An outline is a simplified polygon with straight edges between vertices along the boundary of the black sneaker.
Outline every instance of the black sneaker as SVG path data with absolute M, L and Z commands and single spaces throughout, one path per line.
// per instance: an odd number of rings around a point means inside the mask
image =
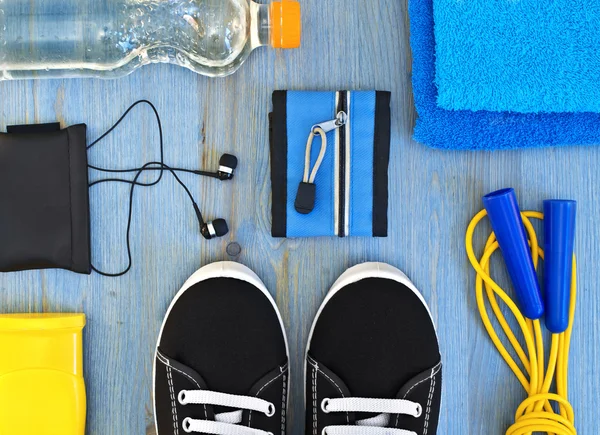
M 429 310 L 421 295 L 407 277 L 397 269 L 384 263 L 367 263 L 349 269 L 335 283 L 318 312 L 309 337 L 305 367 L 306 435 L 436 435 L 440 406 L 442 377 L 441 360 L 436 332 Z
M 209 265 L 199 270 L 186 282 L 169 307 L 159 335 L 154 364 L 154 409 L 157 435 L 180 435 L 186 433 L 241 435 L 284 435 L 286 428 L 286 413 L 288 397 L 288 350 L 283 324 L 275 303 L 262 282 L 251 270 L 237 263 L 223 262 Z

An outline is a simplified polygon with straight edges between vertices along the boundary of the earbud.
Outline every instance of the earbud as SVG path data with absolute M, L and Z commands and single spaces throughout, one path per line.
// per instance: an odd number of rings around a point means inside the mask
M 223 154 L 220 159 L 219 164 L 219 168 L 217 172 L 212 172 L 208 171 L 198 170 L 193 171 L 195 174 L 220 179 L 218 180 L 225 181 L 230 180 L 233 178 L 235 170 L 238 164 L 238 159 L 234 156 L 230 154 Z
M 204 223 L 201 227 L 201 233 L 205 239 L 209 240 L 216 237 L 221 237 L 226 235 L 229 231 L 226 221 L 223 219 L 216 219 L 213 221 Z
M 199 209 L 198 205 L 194 201 L 193 206 L 196 214 L 200 225 L 200 230 L 203 237 L 208 240 L 212 239 L 216 237 L 221 237 L 225 235 L 229 232 L 228 225 L 224 219 L 216 219 L 213 221 L 205 222 Z
M 238 163 L 238 159 L 234 156 L 230 154 L 224 154 L 220 159 L 219 163 L 218 178 L 221 180 L 229 180 L 233 178 L 235 169 L 237 168 Z

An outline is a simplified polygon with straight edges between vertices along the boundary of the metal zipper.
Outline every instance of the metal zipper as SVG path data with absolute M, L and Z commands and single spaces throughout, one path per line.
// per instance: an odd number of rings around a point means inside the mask
M 337 236 L 344 237 L 347 235 L 348 217 L 349 179 L 348 181 L 349 171 L 347 162 L 349 158 L 349 140 L 348 121 L 337 130 L 337 138 L 336 142 L 337 148 L 337 176 L 336 180 L 338 187 L 336 192 L 337 206 Z M 344 112 L 349 120 L 349 96 L 347 91 L 339 91 L 337 98 L 337 104 L 336 113 Z
M 323 129 L 326 134 L 334 130 L 342 127 L 346 124 L 347 120 L 347 115 L 345 112 L 339 111 L 336 116 L 335 119 L 323 122 L 319 124 L 315 124 L 312 128 L 312 132 L 317 128 Z

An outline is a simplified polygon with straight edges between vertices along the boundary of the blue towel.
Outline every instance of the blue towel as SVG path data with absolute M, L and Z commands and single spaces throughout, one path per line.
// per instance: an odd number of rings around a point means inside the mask
M 511 111 L 523 113 L 564 112 L 600 112 L 600 57 L 597 50 L 600 39 L 600 2 L 596 0 L 434 0 L 434 12 L 436 51 L 436 83 L 438 87 L 438 105 L 445 109 L 469 110 Z
M 576 144 L 600 144 L 600 115 L 592 113 L 530 114 L 517 114 L 505 112 L 491 112 L 451 111 L 442 109 L 437 106 L 437 89 L 435 85 L 435 46 L 433 12 L 433 0 L 409 0 L 409 7 L 411 26 L 411 43 L 413 55 L 413 88 L 417 110 L 419 115 L 414 134 L 415 140 L 436 148 L 486 150 Z

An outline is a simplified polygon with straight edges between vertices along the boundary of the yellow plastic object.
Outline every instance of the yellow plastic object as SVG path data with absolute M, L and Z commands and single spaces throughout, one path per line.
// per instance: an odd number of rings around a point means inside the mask
M 559 435 L 577 435 L 573 408 L 568 399 L 568 373 L 569 355 L 576 305 L 576 261 L 574 256 L 573 263 L 569 320 L 568 329 L 560 334 L 552 334 L 547 363 L 545 359 L 544 338 L 539 320 L 532 320 L 525 318 L 513 300 L 490 276 L 490 257 L 499 247 L 493 232 L 488 238 L 481 259 L 476 258 L 473 246 L 474 232 L 479 222 L 486 217 L 487 212 L 483 209 L 472 220 L 468 227 L 466 235 L 466 248 L 468 257 L 476 273 L 476 296 L 478 308 L 484 325 L 492 341 L 523 387 L 528 396 L 517 409 L 514 423 L 506 430 L 506 435 L 528 435 L 534 433 L 543 433 Z M 534 265 L 537 269 L 539 260 L 544 258 L 544 252 L 539 246 L 537 236 L 530 219 L 544 219 L 543 214 L 535 211 L 522 212 L 522 219 L 528 235 Z M 525 349 L 515 335 L 500 308 L 500 300 L 508 307 L 517 321 L 525 342 Z M 518 360 L 514 358 L 500 339 L 495 329 L 485 304 L 486 297 L 493 313 Z M 552 403 L 558 404 L 558 411 L 552 407 Z M 556 393 L 550 392 L 554 383 Z
M 272 27 L 271 32 L 271 44 L 273 48 L 279 48 L 290 49 L 300 47 L 301 41 L 301 8 L 299 2 L 290 0 L 283 0 L 279 1 L 275 1 L 270 5 Z
M 86 403 L 82 356 L 82 331 L 85 324 L 85 314 L 0 314 L 0 435 L 83 435 L 85 431 Z

